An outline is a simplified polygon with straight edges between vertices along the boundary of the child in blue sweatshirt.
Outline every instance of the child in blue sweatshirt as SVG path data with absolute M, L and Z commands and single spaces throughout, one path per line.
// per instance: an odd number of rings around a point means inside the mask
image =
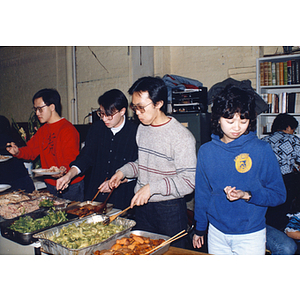
M 195 201 L 195 212 L 196 230 L 193 239 L 193 246 L 198 249 L 204 244 L 204 236 L 208 228 L 208 253 L 213 254 L 265 254 L 266 232 L 265 215 L 268 206 L 276 206 L 285 202 L 286 192 L 278 162 L 269 144 L 258 139 L 255 132 L 256 126 L 255 100 L 252 94 L 234 86 L 230 85 L 225 87 L 214 100 L 212 111 L 212 140 L 199 148 L 196 172 Z

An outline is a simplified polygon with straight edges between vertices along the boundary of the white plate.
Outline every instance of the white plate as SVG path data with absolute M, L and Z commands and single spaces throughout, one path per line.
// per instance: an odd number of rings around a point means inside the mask
M 0 157 L 0 162 L 4 162 L 12 158 L 14 156 L 6 155 L 1 155 L 6 157 L 2 159 Z
M 2 192 L 10 188 L 11 188 L 11 186 L 7 184 L 0 184 L 0 192 Z
M 39 175 L 56 175 L 60 173 L 60 171 L 52 172 L 48 170 L 50 169 L 44 169 L 38 168 L 40 169 L 34 169 L 31 171 Z

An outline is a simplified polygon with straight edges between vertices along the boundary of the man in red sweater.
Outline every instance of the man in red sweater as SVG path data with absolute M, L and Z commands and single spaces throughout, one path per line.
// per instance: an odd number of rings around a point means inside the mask
M 56 186 L 56 179 L 62 176 L 70 169 L 69 164 L 76 158 L 79 153 L 80 147 L 80 141 L 79 134 L 75 127 L 66 119 L 61 117 L 61 99 L 59 93 L 53 89 L 42 89 L 33 96 L 33 107 L 40 122 L 43 124 L 32 138 L 28 141 L 27 146 L 19 148 L 13 142 L 10 147 L 6 149 L 14 156 L 27 160 L 33 160 L 40 154 L 41 165 L 43 169 L 48 169 L 53 166 L 57 167 L 61 170 L 60 174 L 47 177 L 45 181 L 48 191 L 53 194 L 71 200 L 82 201 L 84 197 L 84 187 L 83 176 L 79 176 L 73 180 L 69 188 L 61 193 L 57 193 Z

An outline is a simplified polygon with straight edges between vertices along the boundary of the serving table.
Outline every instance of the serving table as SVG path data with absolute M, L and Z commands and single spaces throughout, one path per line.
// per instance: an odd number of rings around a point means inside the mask
M 209 255 L 209 254 L 201 252 L 191 250 L 170 246 L 168 250 L 164 253 L 161 255 Z M 42 249 L 41 250 L 41 254 L 49 254 Z
M 192 250 L 185 249 L 176 247 L 170 246 L 167 252 L 166 252 L 162 255 L 210 255 L 207 253 L 205 253 Z

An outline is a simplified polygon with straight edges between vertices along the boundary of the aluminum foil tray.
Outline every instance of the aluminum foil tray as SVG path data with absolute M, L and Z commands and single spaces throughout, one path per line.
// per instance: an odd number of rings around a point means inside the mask
M 67 212 L 71 212 L 72 210 L 76 210 L 82 208 L 82 207 L 90 205 L 96 208 L 96 207 L 101 205 L 102 203 L 103 202 L 91 201 L 86 201 L 79 203 L 71 204 L 65 208 L 66 213 Z M 109 203 L 108 202 L 106 209 L 106 214 L 112 210 L 113 208 L 113 204 Z M 95 212 L 91 211 L 92 212 L 88 215 L 91 215 Z M 76 214 L 78 215 L 78 213 L 73 213 Z
M 132 230 L 134 231 L 127 232 L 117 237 L 113 237 L 112 239 L 105 241 L 99 245 L 95 246 L 94 248 L 94 252 L 97 250 L 102 250 L 109 249 L 115 244 L 116 240 L 121 238 L 124 237 L 129 237 L 131 233 L 137 235 L 145 237 L 149 237 L 151 239 L 162 239 L 167 240 L 171 237 L 164 235 L 158 234 L 144 231 L 136 230 Z M 162 247 L 151 253 L 150 255 L 160 255 L 169 250 L 170 244 L 167 245 Z
M 78 219 L 74 221 L 68 222 L 68 224 L 60 225 L 48 230 L 46 230 L 34 235 L 34 238 L 40 239 L 39 240 L 42 248 L 46 253 L 58 255 L 88 255 L 94 253 L 96 247 L 107 241 L 125 234 L 131 230 L 135 226 L 136 222 L 132 220 L 118 217 L 117 219 L 112 222 L 112 224 L 121 225 L 125 226 L 125 230 L 118 233 L 105 240 L 100 243 L 83 248 L 79 249 L 71 249 L 63 246 L 48 239 L 55 234 L 59 234 L 60 230 L 64 227 L 74 223 L 77 227 L 81 222 L 87 221 L 89 223 L 93 222 L 94 223 L 102 222 L 106 216 L 102 215 L 94 214 L 95 215 L 85 217 L 81 219 Z
M 64 221 L 63 223 L 58 224 L 39 230 L 37 230 L 33 232 L 23 233 L 13 230 L 9 228 L 13 223 L 21 217 L 28 216 L 32 217 L 34 219 L 42 218 L 42 217 L 46 216 L 48 212 L 45 210 L 40 210 L 30 213 L 26 214 L 16 218 L 7 220 L 1 223 L 0 224 L 2 237 L 4 237 L 19 244 L 24 245 L 29 245 L 37 241 L 37 238 L 34 238 L 33 235 L 46 229 L 49 229 L 59 225 L 65 224 L 71 221 L 72 220 L 77 219 L 79 218 L 75 215 L 67 214 L 67 217 L 68 221 Z

